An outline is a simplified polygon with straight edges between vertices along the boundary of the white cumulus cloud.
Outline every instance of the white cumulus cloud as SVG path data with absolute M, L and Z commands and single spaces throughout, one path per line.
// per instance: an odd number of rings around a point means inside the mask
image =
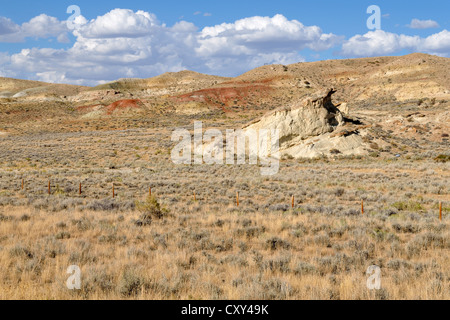
M 148 35 L 152 32 L 152 27 L 157 25 L 158 23 L 156 16 L 147 12 L 141 11 L 134 12 L 128 9 L 115 9 L 85 24 L 78 29 L 79 35 L 88 38 L 105 38 L 128 37 L 142 37 Z
M 326 50 L 342 42 L 342 38 L 332 34 L 324 34 L 318 26 L 305 26 L 297 20 L 289 20 L 281 15 L 270 17 L 252 17 L 239 20 L 233 23 L 216 25 L 199 30 L 193 23 L 181 21 L 170 27 L 160 23 L 155 15 L 147 12 L 124 9 L 116 9 L 89 21 L 80 15 L 74 22 L 76 28 L 72 33 L 77 39 L 70 49 L 59 49 L 41 48 L 25 49 L 11 56 L 8 62 L 0 62 L 1 68 L 10 74 L 25 78 L 33 77 L 43 81 L 76 83 L 93 85 L 123 77 L 149 77 L 165 72 L 189 69 L 201 72 L 234 76 L 267 63 L 279 63 L 286 64 L 303 61 L 300 51 L 306 48 L 318 51 Z M 66 30 L 65 23 L 51 17 L 41 15 L 20 26 L 21 37 L 47 37 L 51 35 L 61 36 Z M 8 21 L 3 21 L 3 25 L 7 25 Z
M 46 38 L 55 37 L 61 42 L 68 42 L 67 34 L 68 30 L 66 23 L 58 20 L 57 18 L 49 16 L 45 14 L 41 14 L 24 23 L 20 26 L 16 24 L 9 19 L 8 18 L 0 17 L 0 42 L 7 42 L 11 43 L 22 42 L 26 40 L 26 38 Z
M 432 20 L 426 20 L 412 19 L 411 23 L 407 26 L 413 29 L 424 29 L 435 28 L 439 28 L 439 24 L 436 21 Z
M 19 31 L 20 27 L 16 24 L 10 19 L 5 17 L 0 17 L 0 36 L 9 34 L 14 33 Z
M 347 57 L 356 57 L 375 56 L 391 54 L 403 50 L 409 50 L 413 52 L 421 52 L 440 55 L 443 56 L 450 56 L 450 32 L 446 30 L 441 31 L 440 33 L 434 34 L 425 38 L 392 33 L 381 30 L 377 30 L 375 31 L 371 31 L 363 35 L 355 35 L 343 44 L 341 54 Z
M 346 57 L 355 57 L 393 54 L 405 50 L 416 51 L 446 56 L 450 56 L 450 32 L 445 30 L 426 37 L 403 35 L 380 30 L 369 32 L 363 35 L 356 35 L 347 40 L 332 33 L 324 33 L 319 26 L 307 26 L 296 20 L 290 20 L 279 14 L 272 17 L 254 16 L 232 22 L 209 26 L 201 29 L 191 22 L 180 21 L 170 27 L 159 22 L 156 16 L 149 12 L 124 9 L 115 9 L 90 21 L 79 15 L 73 23 L 77 27 L 71 31 L 75 39 L 73 45 L 65 49 L 43 48 L 30 48 L 14 54 L 0 53 L 0 75 L 53 82 L 93 85 L 125 77 L 149 77 L 169 71 L 177 71 L 188 69 L 200 72 L 230 76 L 235 76 L 258 66 L 275 63 L 288 64 L 303 61 L 302 50 L 307 49 L 318 52 L 342 46 L 339 54 Z M 28 38 L 55 38 L 62 43 L 68 41 L 68 29 L 65 21 L 42 14 L 21 25 L 17 25 L 9 19 L 0 17 L 0 42 L 17 42 L 24 41 Z

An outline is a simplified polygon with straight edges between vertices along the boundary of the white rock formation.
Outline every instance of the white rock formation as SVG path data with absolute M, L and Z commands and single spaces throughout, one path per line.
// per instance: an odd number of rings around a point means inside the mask
M 326 91 L 315 96 L 304 100 L 289 107 L 276 109 L 257 120 L 244 127 L 244 132 L 250 130 L 258 131 L 263 129 L 270 130 L 276 129 L 279 133 L 279 151 L 280 156 L 287 155 L 297 158 L 312 158 L 324 155 L 342 154 L 343 155 L 360 155 L 368 153 L 364 147 L 364 143 L 357 130 L 355 130 L 339 134 L 345 124 L 344 116 L 332 102 L 332 96 L 336 91 L 333 89 L 327 89 Z
M 347 103 L 343 103 L 338 106 L 337 106 L 340 112 L 345 115 L 349 115 L 350 113 L 350 111 Z

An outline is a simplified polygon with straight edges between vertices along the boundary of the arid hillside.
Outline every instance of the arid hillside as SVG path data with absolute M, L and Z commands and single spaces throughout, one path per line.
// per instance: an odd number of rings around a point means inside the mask
M 270 65 L 257 68 L 235 78 L 226 78 L 201 74 L 190 71 L 167 73 L 150 79 L 123 79 L 91 88 L 0 78 L 0 87 L 3 94 L 0 98 L 0 132 L 2 136 L 9 135 L 54 132 L 74 132 L 124 130 L 166 125 L 170 127 L 189 124 L 194 120 L 203 120 L 216 127 L 242 128 L 246 123 L 257 120 L 269 112 L 294 105 L 302 105 L 302 101 L 316 95 L 327 88 L 333 88 L 335 92 L 331 101 L 349 121 L 342 122 L 337 131 L 321 138 L 321 147 L 314 151 L 310 151 L 308 145 L 316 142 L 314 136 L 299 149 L 287 151 L 286 156 L 329 154 L 350 154 L 388 156 L 405 153 L 418 154 L 430 149 L 442 153 L 448 148 L 448 141 L 450 105 L 450 59 L 423 54 L 412 54 L 407 56 L 325 61 L 287 65 Z M 353 136 L 357 141 L 344 141 L 338 136 Z
M 416 53 L 398 57 L 379 57 L 359 59 L 334 60 L 286 65 L 268 65 L 257 68 L 235 78 L 228 78 L 202 74 L 190 71 L 170 72 L 148 79 L 122 79 L 90 88 L 71 85 L 42 83 L 44 82 L 0 78 L 0 136 L 51 133 L 62 133 L 143 129 L 166 126 L 170 128 L 189 125 L 195 120 L 201 120 L 213 127 L 238 129 L 277 110 L 300 106 L 299 114 L 307 114 L 302 111 L 306 101 L 330 88 L 335 91 L 329 103 L 338 108 L 343 117 L 338 126 L 319 130 L 323 136 L 292 133 L 302 139 L 309 138 L 300 147 L 295 140 L 283 156 L 355 155 L 391 156 L 401 154 L 418 155 L 430 150 L 442 154 L 449 148 L 448 136 L 450 129 L 450 59 L 424 54 Z M 305 123 L 325 120 L 321 118 L 307 118 L 303 115 L 295 121 Z M 289 126 L 290 117 L 283 119 L 284 126 Z M 278 127 L 276 118 L 268 121 Z M 315 145 L 317 150 L 311 151 L 309 145 Z M 343 138 L 353 136 L 354 142 Z
M 19 100 L 43 101 L 43 102 L 51 100 L 61 100 L 73 95 L 75 95 L 89 88 L 88 87 L 60 84 L 53 84 L 36 81 L 22 80 L 0 77 L 0 100 L 11 99 L 14 101 Z
M 421 100 L 429 104 L 439 102 L 444 104 L 450 100 L 450 59 L 422 54 L 413 54 L 407 56 L 325 61 L 309 63 L 300 63 L 287 66 L 277 65 L 264 66 L 250 71 L 232 80 L 223 82 L 213 87 L 183 95 L 174 100 L 179 103 L 188 102 L 195 102 L 212 106 L 221 106 L 228 110 L 239 110 L 243 108 L 253 108 L 264 107 L 269 109 L 285 106 L 295 100 L 327 87 L 335 87 L 338 91 L 336 98 L 339 102 L 346 102 L 356 108 L 367 105 L 400 104 Z

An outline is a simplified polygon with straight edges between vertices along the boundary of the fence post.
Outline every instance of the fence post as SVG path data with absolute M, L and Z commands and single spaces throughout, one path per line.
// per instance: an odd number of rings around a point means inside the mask
M 295 198 L 293 194 L 292 196 L 292 202 L 291 200 L 292 203 L 291 204 L 293 210 L 295 206 Z
M 194 198 L 194 202 L 196 202 L 196 193 L 194 190 L 193 194 Z
M 149 187 L 149 196 L 151 199 L 152 195 L 152 189 L 153 188 Z
M 239 193 L 237 190 L 236 195 L 236 204 L 238 208 L 239 206 Z
M 361 200 L 361 212 L 363 216 L 364 214 L 364 200 Z
M 24 179 L 22 179 L 21 184 L 21 189 L 24 190 Z
M 439 205 L 439 218 L 441 222 L 442 220 L 442 202 L 440 202 Z
M 79 195 L 83 194 L 82 193 L 82 186 L 80 181 L 79 186 Z
M 112 185 L 112 194 L 114 200 L 115 197 L 115 191 L 114 182 Z
M 49 179 L 48 184 L 48 194 L 51 195 L 51 183 Z

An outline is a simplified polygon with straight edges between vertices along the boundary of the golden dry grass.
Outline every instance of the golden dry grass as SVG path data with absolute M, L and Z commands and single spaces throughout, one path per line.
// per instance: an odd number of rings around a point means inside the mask
M 378 217 L 335 217 L 295 211 L 269 214 L 215 211 L 206 208 L 197 213 L 178 215 L 174 213 L 145 227 L 135 225 L 141 214 L 137 212 L 83 212 L 71 211 L 55 213 L 24 208 L 5 208 L 0 228 L 0 299 L 270 299 L 448 299 L 450 266 L 448 221 L 419 222 L 412 225 L 405 216 L 383 222 Z M 382 267 L 382 291 L 369 291 L 366 286 L 366 270 L 371 264 Z M 71 265 L 78 265 L 82 271 L 82 291 L 67 290 L 65 283 L 69 276 L 65 270 Z

